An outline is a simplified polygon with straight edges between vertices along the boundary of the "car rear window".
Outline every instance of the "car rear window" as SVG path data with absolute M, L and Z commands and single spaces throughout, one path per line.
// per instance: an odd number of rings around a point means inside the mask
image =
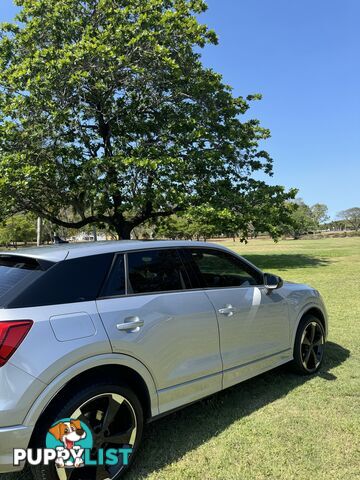
M 57 263 L 43 275 L 25 289 L 15 298 L 6 305 L 6 308 L 19 308 L 72 303 L 95 300 L 100 290 L 109 271 L 113 258 L 113 253 L 108 254 L 102 254 L 66 260 Z
M 49 262 L 40 262 L 33 258 L 15 255 L 8 255 L 2 254 L 0 257 L 0 307 L 3 307 L 10 297 L 12 298 L 40 277 L 52 264 Z

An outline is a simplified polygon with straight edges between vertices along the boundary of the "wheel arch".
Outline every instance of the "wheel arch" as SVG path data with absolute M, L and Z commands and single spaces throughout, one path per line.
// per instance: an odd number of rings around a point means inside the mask
M 138 372 L 127 366 L 114 364 L 95 366 L 71 379 L 57 394 L 46 408 L 46 409 L 51 408 L 51 404 L 56 402 L 57 395 L 65 395 L 70 394 L 75 389 L 79 389 L 90 384 L 96 383 L 97 379 L 107 380 L 111 383 L 119 383 L 124 384 L 132 389 L 138 398 L 142 406 L 145 420 L 151 416 L 151 403 L 148 389 L 144 380 Z
M 319 319 L 324 329 L 325 333 L 325 337 L 327 337 L 328 331 L 327 317 L 326 314 L 321 307 L 317 304 L 312 303 L 305 306 L 303 308 L 298 316 L 295 328 L 294 327 L 292 338 L 292 345 L 294 346 L 297 330 L 298 332 L 299 325 L 303 318 L 307 315 L 312 315 Z
M 324 314 L 319 307 L 311 307 L 302 314 L 300 321 L 304 318 L 305 315 L 312 315 L 318 319 L 321 323 L 323 327 L 325 332 L 325 336 L 327 336 L 327 323 L 325 319 L 325 315 Z
M 35 427 L 41 418 L 52 408 L 56 408 L 56 404 L 59 399 L 59 395 L 65 395 L 73 390 L 89 383 L 94 383 L 98 378 L 102 379 L 107 378 L 111 381 L 114 381 L 128 385 L 138 397 L 144 410 L 144 416 L 145 420 L 159 414 L 158 405 L 158 397 L 155 383 L 150 373 L 142 363 L 132 357 L 120 354 L 118 355 L 100 355 L 83 361 L 67 370 L 51 382 L 38 397 L 29 411 L 23 423 L 26 426 L 30 426 Z

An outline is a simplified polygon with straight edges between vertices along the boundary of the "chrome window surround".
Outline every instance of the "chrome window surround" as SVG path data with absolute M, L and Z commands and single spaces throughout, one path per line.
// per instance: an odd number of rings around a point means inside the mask
M 158 250 L 173 250 L 200 249 L 206 249 L 227 254 L 246 264 L 251 269 L 257 272 L 257 274 L 263 277 L 263 272 L 245 259 L 225 250 L 211 246 L 207 247 L 207 246 L 196 247 L 192 246 L 182 246 L 180 247 L 167 247 L 159 248 L 159 247 L 129 250 L 125 252 L 119 252 L 114 254 L 114 258 L 107 276 L 101 291 L 103 291 L 107 283 L 118 256 L 123 254 L 124 258 L 125 290 L 125 294 L 120 295 L 106 296 L 99 295 L 96 300 L 104 300 L 109 299 L 149 295 L 167 294 L 174 293 L 181 293 L 185 291 L 200 291 L 213 290 L 234 289 L 257 288 L 265 287 L 264 283 L 260 284 L 244 286 L 218 287 L 200 287 L 186 288 L 177 290 L 159 291 L 140 293 L 129 293 L 128 286 L 128 254 L 135 253 Z M 187 272 L 190 282 L 191 280 L 190 272 Z M 185 270 L 188 271 L 184 263 L 183 263 Z M 182 261 L 182 257 L 180 253 L 180 257 Z

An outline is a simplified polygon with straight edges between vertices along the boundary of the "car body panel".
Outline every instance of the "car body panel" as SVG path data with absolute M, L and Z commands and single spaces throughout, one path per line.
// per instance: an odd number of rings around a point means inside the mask
M 170 388 L 178 392 L 178 404 L 189 403 L 188 395 L 193 397 L 194 393 L 189 393 L 189 385 L 184 384 L 198 380 L 204 385 L 203 378 L 217 374 L 221 374 L 211 378 L 211 389 L 221 390 L 221 376 L 222 366 L 218 336 L 218 325 L 214 308 L 203 291 L 184 291 L 145 295 L 133 295 L 126 297 L 97 300 L 99 312 L 111 342 L 114 352 L 134 355 L 138 359 L 147 366 L 155 381 L 157 389 L 162 392 L 161 401 L 173 403 L 173 400 L 167 400 L 165 389 Z M 136 317 L 145 323 L 137 331 L 119 331 L 116 326 Z M 198 387 L 201 392 L 203 387 Z
M 159 413 L 162 414 L 177 409 L 182 406 L 184 406 L 218 392 L 222 389 L 222 372 L 217 373 L 200 378 L 177 385 L 158 390 L 159 402 Z
M 269 357 L 290 348 L 288 305 L 280 289 L 270 293 L 265 287 L 247 286 L 242 287 L 206 290 L 206 293 L 216 309 L 219 325 L 221 351 L 224 371 L 224 387 L 230 386 L 236 379 L 236 370 L 239 370 L 239 379 L 243 376 L 243 365 L 258 361 L 265 357 Z M 231 305 L 235 311 L 230 315 L 219 313 L 226 305 Z
M 223 387 L 224 389 L 254 377 L 288 362 L 293 359 L 293 354 L 292 349 L 288 348 L 283 351 L 245 363 L 242 364 L 224 371 L 223 378 Z
M 0 427 L 0 474 L 5 473 L 21 471 L 24 467 L 24 465 L 16 466 L 13 465 L 13 451 L 15 448 L 20 449 L 26 449 L 28 446 L 33 432 L 33 428 L 19 425 L 8 427 Z
M 39 417 L 45 408 L 58 392 L 70 381 L 76 378 L 82 374 L 90 370 L 98 367 L 111 365 L 128 367 L 138 373 L 144 381 L 148 391 L 149 395 L 151 411 L 151 415 L 155 416 L 159 414 L 158 401 L 158 395 L 154 381 L 148 369 L 138 360 L 128 355 L 114 354 L 104 354 L 91 357 L 71 366 L 54 379 L 50 384 L 46 386 L 38 396 L 29 410 L 23 422 L 25 426 L 30 427 L 35 425 Z
M 36 378 L 47 384 L 68 368 L 84 359 L 97 355 L 111 352 L 111 347 L 97 310 L 95 301 L 72 304 L 54 305 L 38 307 L 13 309 L 0 309 L 0 320 L 32 319 L 34 323 L 29 333 L 15 353 L 11 358 L 11 363 Z M 75 324 L 78 318 L 83 318 L 84 314 L 89 315 L 97 333 L 90 337 L 77 338 L 79 334 L 77 326 L 73 329 L 68 320 L 72 317 Z M 55 334 L 49 319 L 57 316 L 61 313 L 67 320 L 62 336 L 68 341 L 60 341 Z
M 0 369 L 0 384 L 1 388 L 0 395 L 0 427 L 7 427 L 15 425 L 22 424 L 28 412 L 38 395 L 47 385 L 25 372 L 9 362 Z
M 289 282 L 285 282 L 282 290 L 287 302 L 289 306 L 290 332 L 290 344 L 293 345 L 295 340 L 296 331 L 301 320 L 305 313 L 313 309 L 320 311 L 323 318 L 326 338 L 328 334 L 328 316 L 324 302 L 319 292 L 315 289 L 305 284 L 298 284 Z

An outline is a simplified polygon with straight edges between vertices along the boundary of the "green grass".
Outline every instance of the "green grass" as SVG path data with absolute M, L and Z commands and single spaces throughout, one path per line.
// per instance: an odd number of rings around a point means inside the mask
M 330 319 L 330 329 L 326 360 L 319 374 L 311 378 L 297 377 L 284 366 L 243 383 L 147 426 L 145 434 L 145 441 L 133 470 L 126 479 L 169 480 L 197 479 L 250 480 L 270 479 L 299 480 L 313 478 L 319 480 L 360 479 L 360 398 L 360 238 L 334 239 L 286 241 L 275 244 L 268 240 L 254 240 L 245 245 L 228 241 L 223 243 L 248 258 L 266 271 L 276 273 L 288 280 L 308 283 L 320 290 L 326 302 Z M 0 480 L 15 480 L 18 476 L 0 476 Z

